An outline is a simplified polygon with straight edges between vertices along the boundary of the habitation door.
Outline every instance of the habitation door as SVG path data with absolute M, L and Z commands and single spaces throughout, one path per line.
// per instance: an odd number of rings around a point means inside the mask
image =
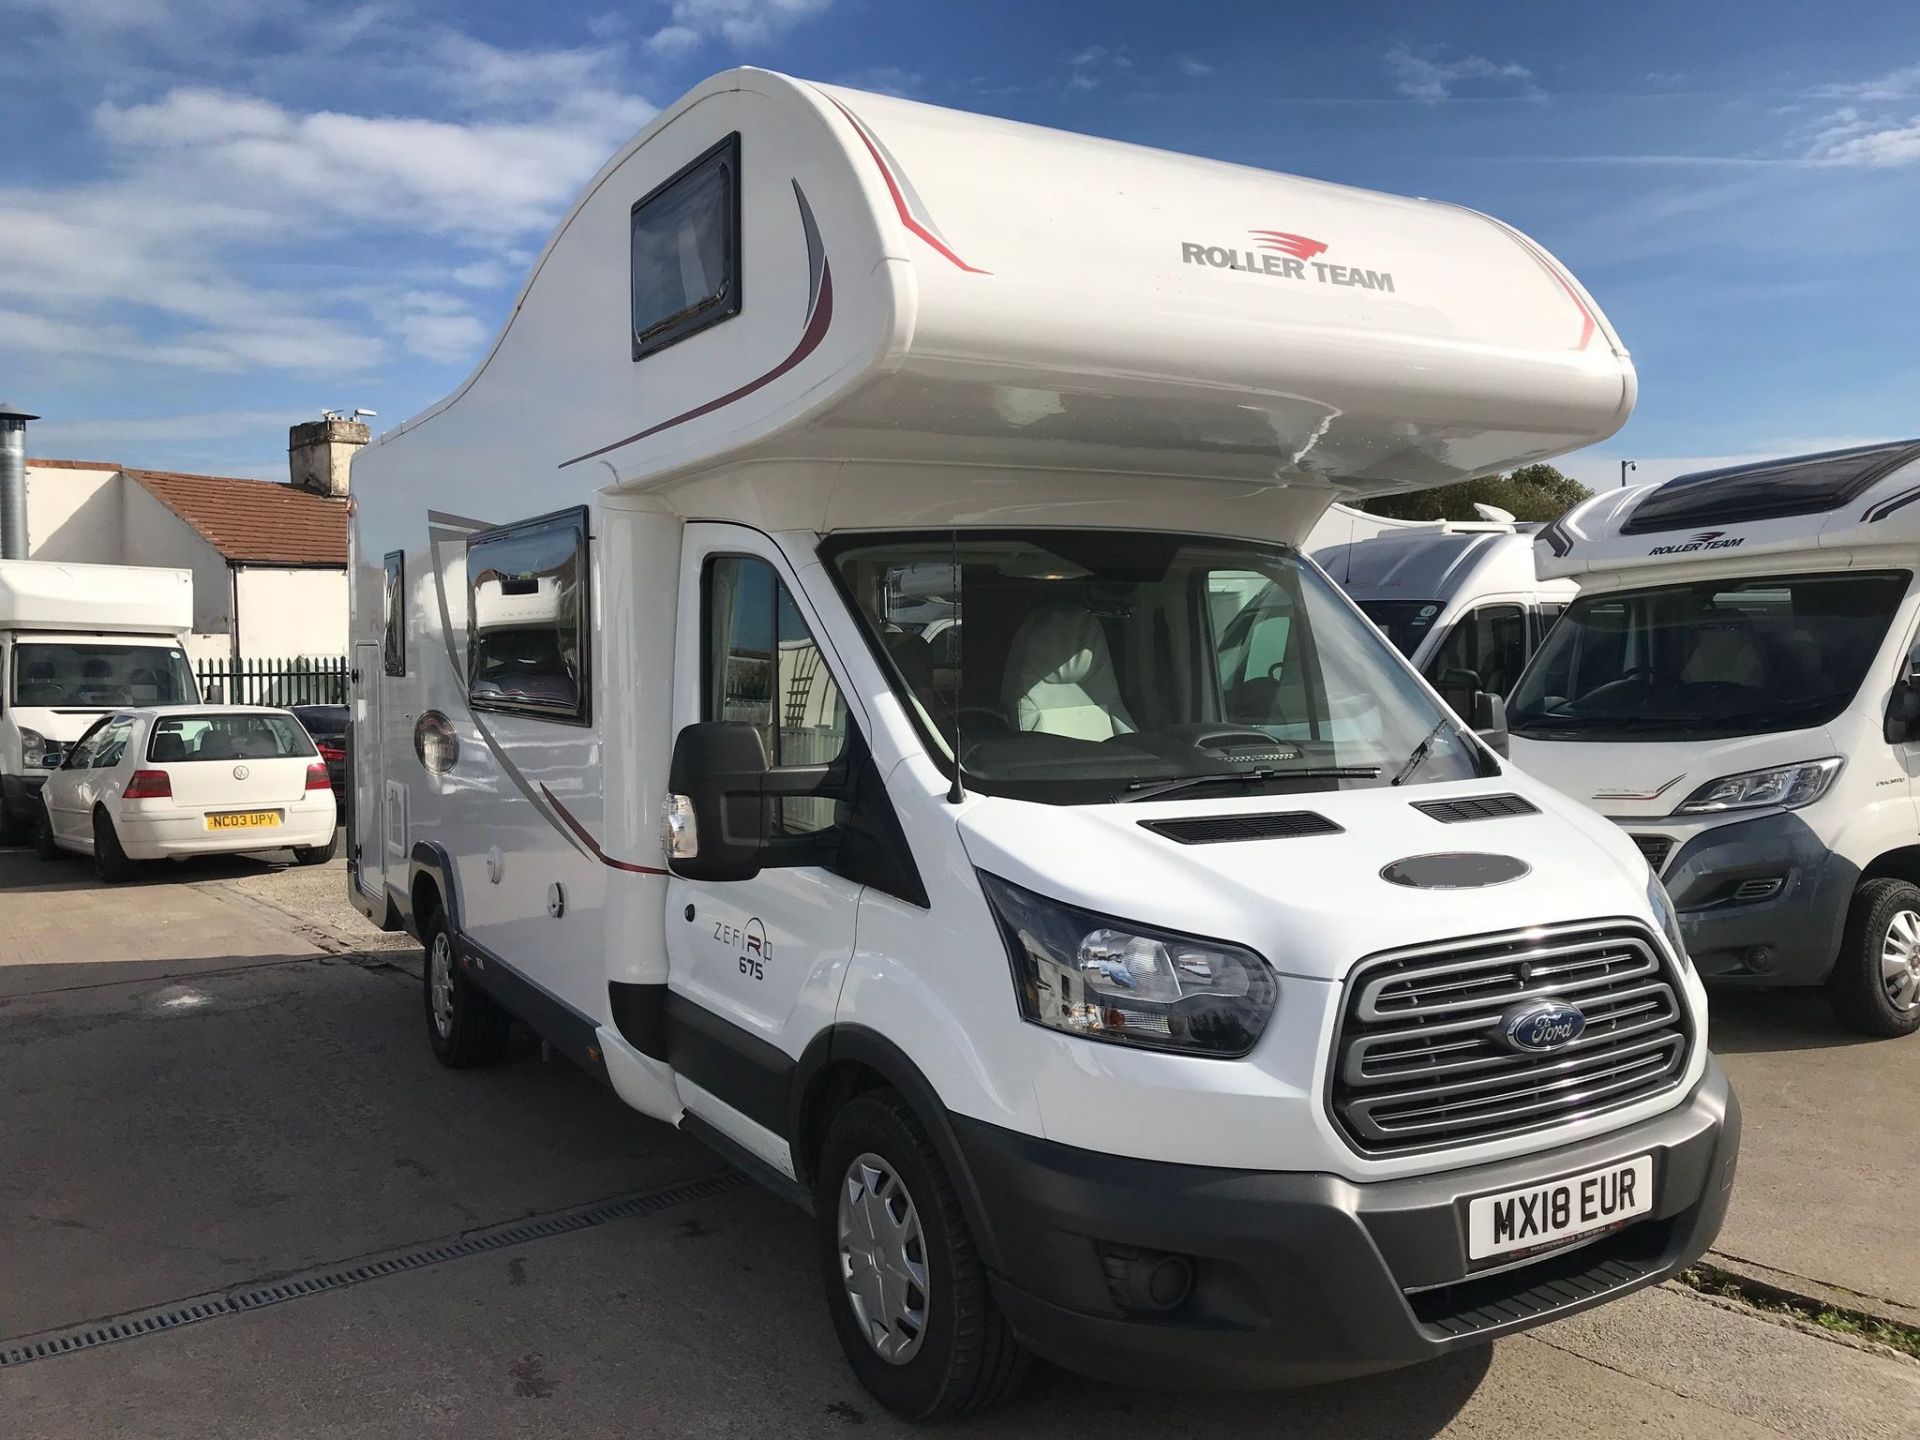
M 382 830 L 383 805 L 384 739 L 380 718 L 380 693 L 383 668 L 380 645 L 362 642 L 354 647 L 352 674 L 352 807 L 348 843 L 348 857 L 357 861 L 357 882 L 362 894 L 384 903 L 384 848 Z
M 860 886 L 823 865 L 766 869 L 752 880 L 732 882 L 669 881 L 666 925 L 670 970 L 671 1057 L 684 1106 L 772 1165 L 790 1175 L 793 1163 L 785 1143 L 787 1082 L 806 1043 L 831 1021 L 853 945 Z M 744 721 L 759 729 L 773 767 L 817 765 L 839 758 L 861 717 L 851 713 L 836 660 L 770 539 L 743 526 L 689 525 L 684 549 L 675 702 L 676 724 L 705 720 Z M 837 822 L 835 801 L 791 798 L 774 802 L 773 826 L 794 837 L 831 830 Z

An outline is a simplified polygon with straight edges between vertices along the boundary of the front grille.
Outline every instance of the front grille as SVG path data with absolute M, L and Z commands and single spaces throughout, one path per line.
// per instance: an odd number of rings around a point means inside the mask
M 1453 823 L 1538 813 L 1537 807 L 1523 797 L 1515 794 L 1495 794 L 1440 801 L 1414 802 L 1412 807 L 1443 823 Z
M 1459 1146 L 1540 1129 L 1645 1099 L 1680 1082 L 1694 1039 L 1672 967 L 1650 932 L 1623 920 L 1529 930 L 1392 952 L 1362 961 L 1349 982 L 1334 1047 L 1329 1101 L 1336 1122 L 1359 1151 L 1376 1155 Z M 1500 1019 L 1517 1002 L 1548 999 L 1577 1005 L 1587 1020 L 1580 1037 L 1544 1054 L 1516 1052 L 1499 1040 Z
M 1634 834 L 1629 837 L 1645 858 L 1652 872 L 1657 876 L 1662 872 L 1674 846 L 1674 841 L 1669 837 L 1657 835 Z
M 1159 821 L 1141 821 L 1142 827 L 1183 844 L 1220 843 L 1343 833 L 1342 826 L 1315 812 L 1277 812 L 1262 814 L 1208 816 Z

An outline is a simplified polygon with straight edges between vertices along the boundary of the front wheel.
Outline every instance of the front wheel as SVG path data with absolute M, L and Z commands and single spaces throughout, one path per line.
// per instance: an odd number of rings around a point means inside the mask
M 1829 996 L 1837 1016 L 1851 1029 L 1876 1038 L 1894 1038 L 1920 1031 L 1920 887 L 1899 879 L 1879 878 L 1860 884 L 1851 903 L 1840 954 L 1828 983 Z
M 93 815 L 94 855 L 98 876 L 104 883 L 117 884 L 131 879 L 135 872 L 135 863 L 126 855 L 111 819 L 104 809 L 97 809 Z
M 953 1184 L 917 1115 L 895 1091 L 876 1089 L 854 1098 L 835 1115 L 820 1153 L 816 1205 L 818 1243 L 827 1304 L 844 1353 L 863 1386 L 889 1409 L 912 1420 L 944 1420 L 984 1409 L 1010 1395 L 1024 1373 L 1026 1354 L 998 1312 Z

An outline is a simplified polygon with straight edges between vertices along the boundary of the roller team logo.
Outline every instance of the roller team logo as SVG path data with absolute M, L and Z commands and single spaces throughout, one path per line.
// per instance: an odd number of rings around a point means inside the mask
M 1729 537 L 1724 531 L 1711 530 L 1696 533 L 1683 542 L 1653 547 L 1648 553 L 1651 557 L 1736 548 L 1744 543 L 1744 537 L 1736 536 Z
M 1261 229 L 1249 231 L 1250 242 L 1245 248 L 1218 246 L 1189 241 L 1182 242 L 1182 263 L 1240 272 L 1253 276 L 1334 285 L 1393 293 L 1396 289 L 1392 273 L 1315 258 L 1329 251 L 1329 243 L 1293 232 Z

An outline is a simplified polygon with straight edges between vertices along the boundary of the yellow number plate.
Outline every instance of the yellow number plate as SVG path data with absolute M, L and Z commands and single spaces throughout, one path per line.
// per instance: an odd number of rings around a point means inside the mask
M 247 828 L 268 828 L 280 826 L 281 820 L 279 813 L 275 811 L 241 812 L 206 815 L 206 822 L 208 830 L 223 830 Z

